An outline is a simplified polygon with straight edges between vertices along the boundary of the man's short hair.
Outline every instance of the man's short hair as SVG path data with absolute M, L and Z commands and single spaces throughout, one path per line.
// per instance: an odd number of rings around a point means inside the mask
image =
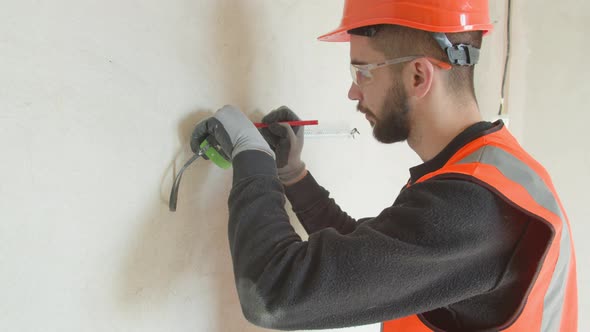
M 442 61 L 449 62 L 448 57 L 445 52 L 433 37 L 433 33 L 397 25 L 382 24 L 363 27 L 347 31 L 351 34 L 359 35 L 371 38 L 372 46 L 377 50 L 383 52 L 388 59 L 392 58 L 415 55 L 425 55 Z M 475 98 L 474 77 L 474 66 L 454 66 L 449 74 L 449 88 L 459 96 L 469 95 Z M 482 45 L 483 33 L 480 31 L 469 31 L 471 32 L 451 33 L 445 33 L 452 44 L 467 44 L 480 49 Z

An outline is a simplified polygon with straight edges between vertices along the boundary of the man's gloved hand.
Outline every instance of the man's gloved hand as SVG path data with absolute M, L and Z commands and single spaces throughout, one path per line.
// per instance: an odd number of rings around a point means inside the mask
M 277 122 L 288 121 L 296 121 L 300 120 L 296 114 L 285 105 L 267 114 L 262 120 L 263 123 L 269 124 L 269 127 L 260 129 L 262 135 L 276 154 L 276 159 L 279 177 L 282 183 L 287 185 L 292 184 L 302 179 L 307 173 L 306 166 L 301 160 L 301 154 L 304 142 L 304 131 L 303 127 L 292 127 L 287 124 L 280 124 Z
M 210 135 L 214 137 L 221 146 L 224 153 L 232 159 L 241 152 L 248 150 L 257 150 L 265 152 L 275 158 L 274 153 L 252 122 L 235 106 L 227 105 L 216 112 L 214 116 L 200 122 L 195 128 L 191 136 L 190 145 L 193 152 L 197 153 L 200 148 L 201 143 Z

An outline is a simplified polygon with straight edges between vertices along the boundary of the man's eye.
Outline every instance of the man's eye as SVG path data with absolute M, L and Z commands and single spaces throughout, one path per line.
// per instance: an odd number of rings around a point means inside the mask
M 357 77 L 357 78 L 359 81 L 360 82 L 366 81 L 370 79 L 370 74 L 367 72 L 363 71 L 359 71 Z

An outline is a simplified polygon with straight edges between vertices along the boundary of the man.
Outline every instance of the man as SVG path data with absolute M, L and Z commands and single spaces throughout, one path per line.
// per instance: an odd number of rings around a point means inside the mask
M 353 83 L 348 94 L 371 124 L 375 138 L 384 143 L 406 141 L 425 163 L 409 170 L 411 178 L 394 202 L 377 217 L 355 220 L 339 209 L 326 190 L 319 186 L 300 159 L 304 131 L 277 122 L 298 119 L 290 109 L 283 107 L 268 114 L 263 120 L 271 125 L 260 134 L 240 111 L 228 105 L 197 126 L 191 142 L 194 149 L 209 135 L 214 135 L 234 164 L 233 186 L 229 199 L 229 237 L 237 289 L 246 319 L 266 328 L 291 330 L 335 328 L 383 322 L 383 331 L 577 331 L 577 302 L 574 252 L 567 219 L 546 171 L 521 148 L 501 122 L 482 122 L 473 87 L 473 67 L 478 60 L 482 34 L 490 30 L 487 0 L 346 0 L 342 26 L 319 39 L 350 42 Z M 310 237 L 305 243 L 294 231 L 283 207 L 285 193 Z

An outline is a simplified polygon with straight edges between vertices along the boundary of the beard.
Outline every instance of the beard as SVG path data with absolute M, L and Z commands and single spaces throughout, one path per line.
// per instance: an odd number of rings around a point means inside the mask
M 358 103 L 357 109 L 362 112 L 370 115 L 374 119 L 371 123 L 373 127 L 373 135 L 379 142 L 389 144 L 391 143 L 402 142 L 408 139 L 410 131 L 409 110 L 407 94 L 402 84 L 395 84 L 388 92 L 383 106 L 382 117 L 378 118 L 374 112 Z

